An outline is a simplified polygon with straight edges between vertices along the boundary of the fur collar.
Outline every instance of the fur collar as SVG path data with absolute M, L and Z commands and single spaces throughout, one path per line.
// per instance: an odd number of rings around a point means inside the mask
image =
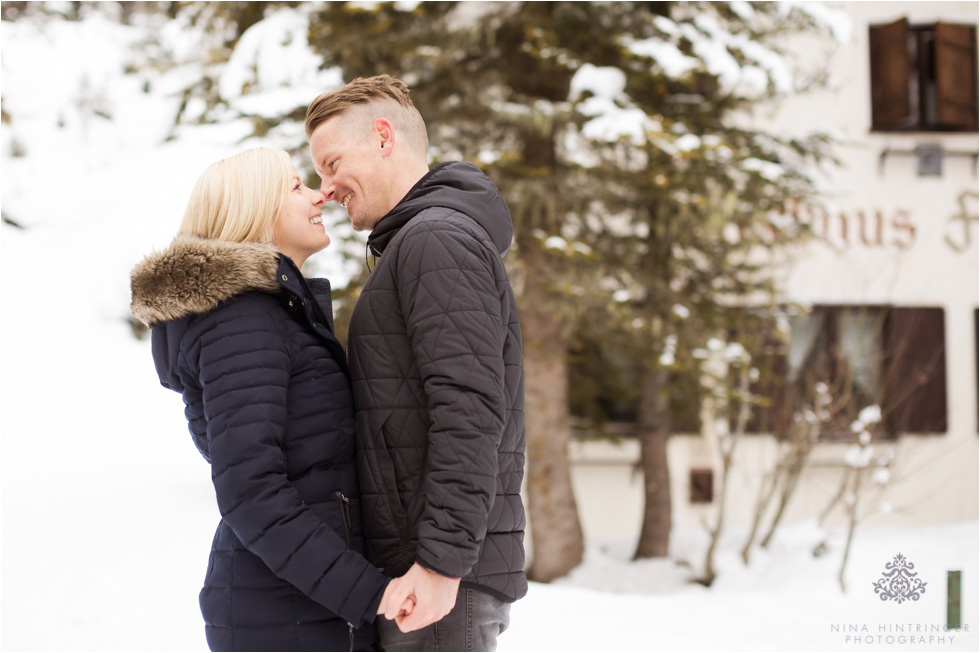
M 144 324 L 150 326 L 192 315 L 207 313 L 220 303 L 238 294 L 253 290 L 274 293 L 280 290 L 277 274 L 281 254 L 270 243 L 241 243 L 198 238 L 179 234 L 166 250 L 148 256 L 134 268 L 131 276 L 132 314 Z

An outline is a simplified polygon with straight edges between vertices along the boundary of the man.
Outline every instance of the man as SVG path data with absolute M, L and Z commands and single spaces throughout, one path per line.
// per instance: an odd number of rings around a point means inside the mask
M 378 622 L 379 643 L 386 650 L 495 650 L 497 636 L 508 626 L 510 604 L 526 594 L 523 541 L 525 519 L 520 494 L 525 452 L 521 334 L 513 291 L 501 259 L 511 244 L 514 226 L 496 186 L 471 163 L 450 162 L 428 170 L 426 127 L 403 82 L 385 75 L 355 81 L 316 99 L 307 110 L 306 128 L 311 154 L 326 199 L 344 205 L 355 229 L 371 231 L 367 245 L 377 261 L 352 313 L 348 338 L 348 355 L 356 408 L 359 478 L 370 559 L 396 580 L 385 609 L 387 620 Z

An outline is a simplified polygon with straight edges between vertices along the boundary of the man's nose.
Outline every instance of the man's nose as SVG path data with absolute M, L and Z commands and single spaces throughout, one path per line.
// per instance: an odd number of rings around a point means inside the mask
M 325 202 L 333 201 L 335 194 L 335 190 L 332 183 L 330 183 L 325 180 L 321 182 L 320 191 L 319 191 L 323 197 Z

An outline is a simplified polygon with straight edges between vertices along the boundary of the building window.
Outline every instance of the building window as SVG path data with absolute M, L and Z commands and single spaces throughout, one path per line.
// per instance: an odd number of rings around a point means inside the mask
M 912 26 L 904 18 L 891 24 L 869 26 L 872 115 L 872 130 L 879 131 L 978 131 L 976 26 L 942 23 Z
M 689 476 L 689 491 L 690 503 L 695 504 L 711 503 L 713 500 L 713 469 L 691 469 Z
M 916 308 L 877 306 L 815 306 L 809 314 L 791 319 L 791 339 L 785 356 L 786 384 L 776 407 L 780 417 L 808 409 L 807 402 L 812 401 L 816 384 L 823 383 L 834 402 L 820 415 L 822 439 L 853 438 L 850 427 L 863 408 L 874 405 L 881 407 L 882 420 L 874 432 L 875 437 L 893 437 L 900 433 L 944 433 L 947 428 L 947 410 L 944 333 L 944 311 L 940 308 Z

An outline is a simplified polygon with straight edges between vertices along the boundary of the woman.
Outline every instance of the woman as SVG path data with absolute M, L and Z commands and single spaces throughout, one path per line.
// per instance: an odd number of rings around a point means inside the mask
M 253 149 L 210 166 L 195 185 L 177 238 L 166 251 L 147 257 L 132 273 L 133 314 L 152 329 L 152 353 L 162 385 L 182 393 L 190 430 L 196 445 L 209 463 L 222 519 L 215 535 L 200 602 L 211 650 L 364 650 L 373 647 L 375 620 L 389 581 L 362 556 L 363 548 L 358 485 L 355 477 L 353 408 L 344 350 L 333 334 L 329 281 L 303 278 L 299 270 L 306 259 L 331 243 L 321 223 L 322 194 L 303 185 L 286 152 Z

